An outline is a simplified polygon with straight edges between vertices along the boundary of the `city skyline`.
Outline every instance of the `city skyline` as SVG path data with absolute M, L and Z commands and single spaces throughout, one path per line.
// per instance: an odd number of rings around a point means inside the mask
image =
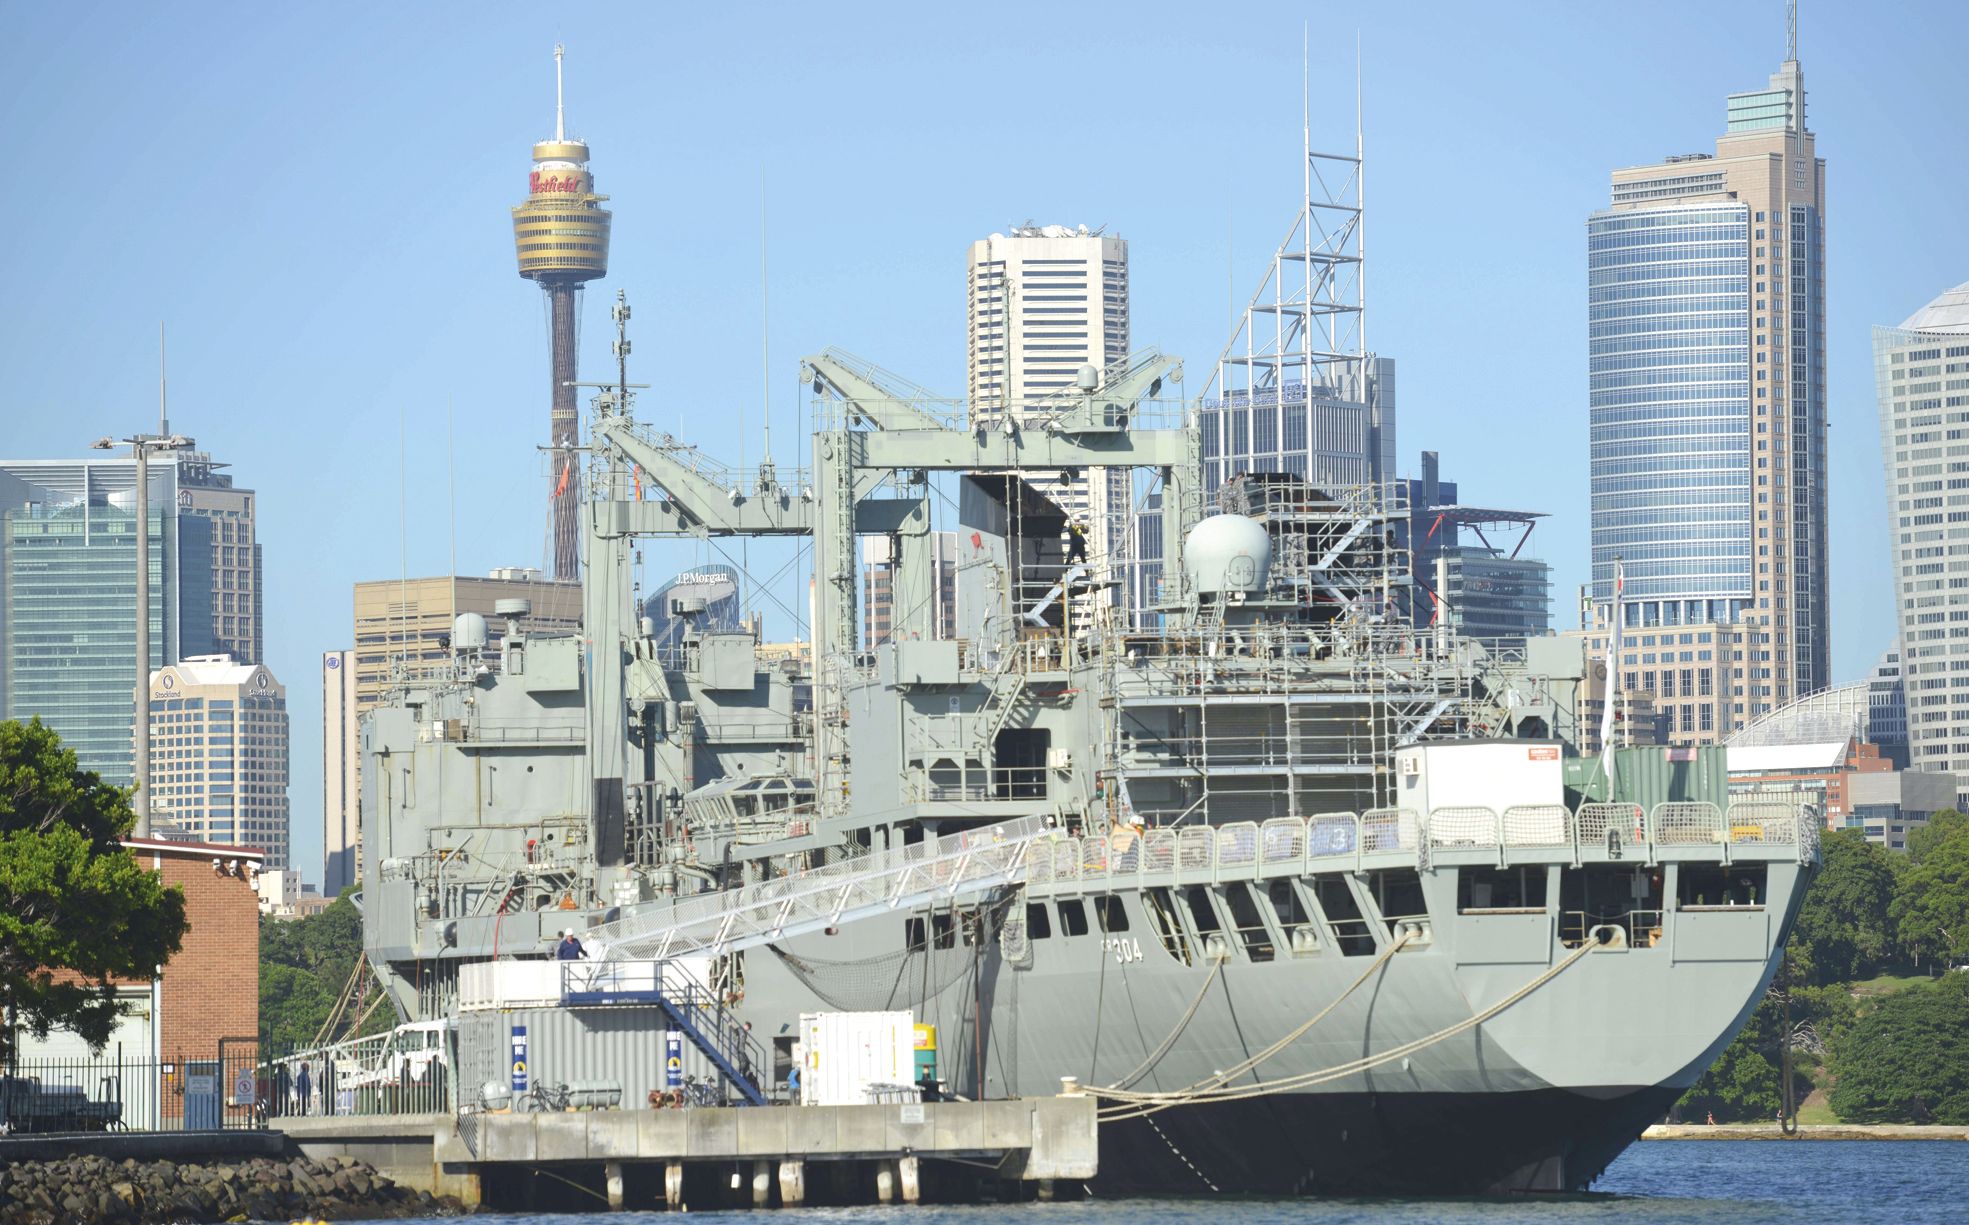
M 494 17 L 459 39 L 448 21 L 409 15 L 398 47 L 293 16 L 246 32 L 142 13 L 95 57 L 49 16 L 10 14 L 11 119 L 90 152 L 70 169 L 95 231 L 117 236 L 99 253 L 53 243 L 31 252 L 2 309 L 15 345 L 44 355 L 0 387 L 0 452 L 71 456 L 105 430 L 149 418 L 157 317 L 172 322 L 175 420 L 227 455 L 260 496 L 260 540 L 293 552 L 267 561 L 270 666 L 294 685 L 296 849 L 318 846 L 316 757 L 319 653 L 344 644 L 347 585 L 394 571 L 441 572 L 449 540 L 443 399 L 458 399 L 458 570 L 476 573 L 543 549 L 546 474 L 537 446 L 540 309 L 515 290 L 502 222 L 514 146 L 538 134 L 550 44 L 565 41 L 612 205 L 638 219 L 616 242 L 609 281 L 635 300 L 642 415 L 669 430 L 707 397 L 727 406 L 690 422 L 693 436 L 716 454 L 757 453 L 757 283 L 729 271 L 757 264 L 753 218 L 762 161 L 773 193 L 773 384 L 778 425 L 794 437 L 796 355 L 838 342 L 934 387 L 962 386 L 962 327 L 949 296 L 953 246 L 1032 212 L 1110 222 L 1132 239 L 1136 337 L 1190 361 L 1189 395 L 1224 339 L 1228 299 L 1247 294 L 1296 197 L 1298 11 L 1282 6 L 1246 18 L 1281 35 L 1264 48 L 1177 11 L 1119 38 L 1140 63 L 1187 55 L 1185 74 L 1237 80 L 1261 66 L 1282 81 L 1276 115 L 1254 124 L 1246 104 L 1148 97 L 1106 141 L 1187 155 L 1193 187 L 1145 190 L 1080 152 L 1038 147 L 983 186 L 966 138 L 926 153 L 922 172 L 966 185 L 963 203 L 927 209 L 873 190 L 801 191 L 806 167 L 848 139 L 871 158 L 931 147 L 917 135 L 949 120 L 954 104 L 894 112 L 895 76 L 823 99 L 796 49 L 816 32 L 802 16 L 763 36 L 761 64 L 794 67 L 773 89 L 685 72 L 607 121 L 656 20 L 636 13 L 587 17 L 558 29 Z M 1641 164 L 1714 127 L 1715 97 L 1755 79 L 1782 51 L 1782 8 L 1703 13 L 1703 45 L 1688 45 L 1674 17 L 1621 33 L 1624 58 L 1605 55 L 1609 18 L 1450 12 L 1438 23 L 1368 16 L 1363 35 L 1375 277 L 1374 348 L 1401 354 L 1406 441 L 1442 452 L 1459 473 L 1516 468 L 1528 489 L 1499 499 L 1555 512 L 1543 545 L 1562 593 L 1584 580 L 1585 500 L 1576 219 L 1603 198 L 1606 166 Z M 1949 222 L 1964 193 L 1961 159 L 1930 159 L 1916 188 L 1893 176 L 1915 148 L 1893 121 L 1947 97 L 1946 47 L 1963 14 L 1937 4 L 1888 24 L 1807 6 L 1800 54 L 1814 66 L 1815 129 L 1837 166 L 1834 288 L 1827 305 L 1833 459 L 1834 680 L 1860 675 L 1892 635 L 1866 328 L 1964 278 L 1969 244 Z M 329 242 L 323 216 L 369 206 L 354 133 L 384 116 L 429 131 L 419 161 L 444 167 L 444 209 L 412 218 L 395 200 L 377 252 Z M 163 123 L 224 134 L 227 150 L 262 149 L 232 222 L 191 283 L 169 235 L 202 203 L 154 137 Z M 1315 47 L 1315 132 L 1351 132 L 1351 48 Z M 239 78 L 222 91 L 206 88 L 186 57 L 154 53 L 189 38 L 220 43 Z M 1435 183 L 1475 180 L 1495 192 L 1446 223 Z M 900 70 L 929 96 L 962 65 L 937 52 Z M 877 260 L 819 237 L 856 227 L 896 231 Z M 79 422 L 64 371 L 92 367 L 101 407 Z M 1550 72 L 1470 74 L 1472 62 L 1513 63 L 1531 37 Z M 318 45 L 317 61 L 282 81 L 280 44 L 300 33 Z M 711 124 L 684 125 L 673 97 L 731 98 Z M 804 97 L 809 112 L 778 132 L 759 98 Z M 678 389 L 665 364 L 696 372 L 714 361 L 744 372 Z M 398 270 L 391 302 L 372 301 L 380 254 Z M 130 182 L 164 184 L 142 217 L 130 214 Z M 591 316 L 582 341 L 592 369 L 605 351 L 606 330 Z M 1014 59 L 1009 85 L 1046 70 L 1037 55 Z M 473 112 L 430 82 L 469 82 Z M 367 99 L 349 118 L 323 107 L 329 96 Z M 258 117 L 235 113 L 241 87 L 264 99 Z M 701 186 L 694 196 L 663 187 L 682 168 Z M 698 560 L 677 549 L 650 569 L 671 572 Z M 1471 140 L 1471 126 L 1512 133 L 1512 141 Z M 397 436 L 411 475 L 400 503 Z M 693 37 L 731 37 L 709 16 Z M 129 79 L 119 104 L 101 80 Z M 1610 101 L 1565 109 L 1558 97 Z

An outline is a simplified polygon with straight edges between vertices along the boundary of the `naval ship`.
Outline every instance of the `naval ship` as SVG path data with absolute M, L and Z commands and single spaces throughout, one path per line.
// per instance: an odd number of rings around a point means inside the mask
M 1033 414 L 980 421 L 859 359 L 831 350 L 802 363 L 816 427 L 805 465 L 737 470 L 637 420 L 626 369 L 628 305 L 617 299 L 619 384 L 596 395 L 583 467 L 584 625 L 579 634 L 532 631 L 524 601 L 501 605 L 496 649 L 483 617 L 459 617 L 445 662 L 397 669 L 388 701 L 363 720 L 363 907 L 369 958 L 407 1022 L 481 1019 L 518 1005 L 608 1005 L 611 981 L 691 994 L 703 1024 L 685 1025 L 734 1098 L 763 1103 L 786 1078 L 801 1013 L 906 1009 L 938 1030 L 943 1090 L 972 1099 L 1087 1092 L 1101 1097 L 1100 1192 L 1406 1194 L 1583 1189 L 1708 1067 L 1764 993 L 1818 857 L 1819 812 L 1808 803 L 1730 803 L 1721 771 L 1662 748 L 1583 756 L 1610 681 L 1573 640 L 1546 637 L 1509 650 L 1407 622 L 1401 508 L 1384 488 L 1321 488 L 1289 475 L 1244 475 L 1205 496 L 1195 404 L 1171 396 L 1181 364 L 1152 351 L 1081 378 Z M 640 548 L 752 538 L 789 540 L 811 564 L 810 636 L 790 650 L 712 616 L 701 598 L 639 608 L 635 565 Z M 1146 609 L 1118 596 L 1107 559 L 1077 556 L 1065 517 L 1031 478 L 1101 469 L 1159 492 L 1158 580 Z M 886 538 L 893 619 L 886 635 L 863 632 L 863 540 Z M 589 947 L 578 982 L 549 958 L 568 929 Z M 933 588 L 952 568 L 959 632 L 939 624 Z M 939 555 L 935 528 L 955 515 L 957 556 Z M 635 1038 L 659 1049 L 674 1009 Z

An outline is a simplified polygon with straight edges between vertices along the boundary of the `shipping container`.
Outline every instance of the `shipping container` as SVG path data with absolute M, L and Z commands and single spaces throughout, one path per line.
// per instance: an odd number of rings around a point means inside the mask
M 1396 749 L 1397 790 L 1393 805 L 1424 817 L 1438 809 L 1475 807 L 1501 814 L 1505 809 L 1518 806 L 1563 804 L 1565 780 L 1562 747 L 1555 741 L 1514 741 L 1448 742 L 1412 745 Z
M 608 1085 L 620 1088 L 622 1108 L 647 1108 L 651 1091 L 667 1088 L 665 1039 L 671 1023 L 656 1005 L 584 1007 L 549 1007 L 461 1013 L 458 1032 L 460 1074 L 455 1081 L 461 1105 L 478 1106 L 485 1086 L 492 1083 L 505 1088 L 512 1099 L 505 1104 L 518 1109 L 518 1094 L 511 1094 L 514 1029 L 524 1028 L 528 1085 Z M 723 1078 L 707 1057 L 686 1039 L 682 1043 L 682 1074 L 723 1089 Z
M 1729 794 L 1728 750 L 1722 746 L 1635 746 L 1614 749 L 1615 792 L 1618 801 L 1639 804 L 1646 812 L 1663 802 L 1710 802 L 1725 807 Z M 1570 803 L 1603 801 L 1606 796 L 1606 778 L 1601 757 L 1571 758 L 1566 762 Z
M 800 1017 L 803 1066 L 800 1087 L 802 1105 L 857 1105 L 869 1102 L 871 1085 L 904 1086 L 915 1084 L 916 1028 L 910 1011 L 806 1013 Z

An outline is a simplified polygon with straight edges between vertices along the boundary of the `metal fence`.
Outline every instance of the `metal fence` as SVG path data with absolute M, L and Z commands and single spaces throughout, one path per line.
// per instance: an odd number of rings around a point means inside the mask
M 230 1038 L 211 1057 L 133 1058 L 117 1053 L 80 1057 L 20 1060 L 0 1078 L 0 1126 L 9 1134 L 54 1134 L 120 1131 L 201 1131 L 265 1128 L 271 1087 L 267 1070 L 259 1061 L 256 1041 Z
M 388 1033 L 354 1039 L 326 1047 L 280 1050 L 267 1060 L 262 1071 L 268 1083 L 268 1113 L 274 1117 L 370 1116 L 446 1112 L 452 1109 L 449 1028 L 445 1021 L 404 1026 Z

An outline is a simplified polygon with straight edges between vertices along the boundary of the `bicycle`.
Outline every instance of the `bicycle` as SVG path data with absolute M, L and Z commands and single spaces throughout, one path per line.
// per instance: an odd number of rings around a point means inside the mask
M 722 1094 L 716 1086 L 708 1081 L 702 1081 L 692 1074 L 686 1076 L 683 1087 L 684 1104 L 688 1106 L 715 1106 L 723 1104 Z
M 520 1109 L 524 1112 L 566 1112 L 572 1110 L 572 1091 L 566 1083 L 552 1085 L 537 1083 L 521 1098 Z

